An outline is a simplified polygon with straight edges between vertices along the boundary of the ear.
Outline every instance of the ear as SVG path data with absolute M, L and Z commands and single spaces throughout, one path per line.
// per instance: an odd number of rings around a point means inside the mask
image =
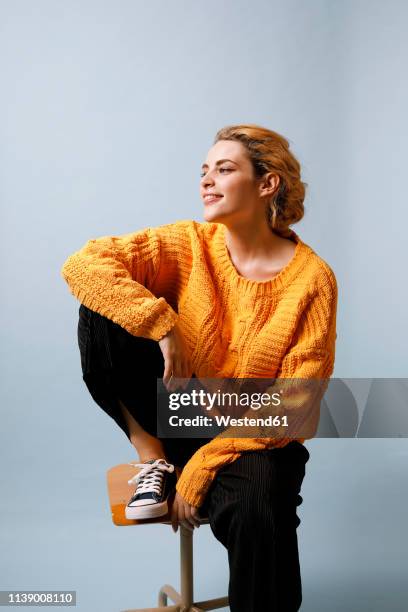
M 278 190 L 280 183 L 280 177 L 275 173 L 269 172 L 262 176 L 260 180 L 259 187 L 259 195 L 263 197 L 266 196 L 271 196 Z

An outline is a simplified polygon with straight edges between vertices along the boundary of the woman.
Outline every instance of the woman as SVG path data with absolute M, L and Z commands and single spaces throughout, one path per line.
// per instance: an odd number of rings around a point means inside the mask
M 337 286 L 333 270 L 289 226 L 303 218 L 305 186 L 300 177 L 300 166 L 283 135 L 256 125 L 227 126 L 219 131 L 202 167 L 200 191 L 204 206 L 204 223 L 184 220 L 119 236 L 107 236 L 91 240 L 67 259 L 61 271 L 73 294 L 81 301 L 79 339 L 85 381 L 95 400 L 123 429 L 138 452 L 143 470 L 133 481 L 138 485 L 127 507 L 127 516 L 152 516 L 167 510 L 166 498 L 175 482 L 174 467 L 181 467 L 172 512 L 173 530 L 180 523 L 191 529 L 199 525 L 200 515 L 208 515 L 213 535 L 227 548 L 230 568 L 229 600 L 231 612 L 299 610 L 302 598 L 296 529 L 300 522 L 295 510 L 302 501 L 300 490 L 309 454 L 303 443 L 305 438 L 241 437 L 232 427 L 211 440 L 158 439 L 155 430 L 155 379 L 160 376 L 169 391 L 176 390 L 177 378 L 204 377 L 329 379 L 334 367 L 336 328 Z M 181 184 L 174 184 L 171 191 L 181 192 Z

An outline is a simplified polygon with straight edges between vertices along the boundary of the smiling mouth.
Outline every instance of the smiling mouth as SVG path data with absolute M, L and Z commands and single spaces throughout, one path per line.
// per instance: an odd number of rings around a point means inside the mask
M 205 195 L 203 199 L 206 204 L 210 204 L 222 199 L 223 196 L 221 195 Z

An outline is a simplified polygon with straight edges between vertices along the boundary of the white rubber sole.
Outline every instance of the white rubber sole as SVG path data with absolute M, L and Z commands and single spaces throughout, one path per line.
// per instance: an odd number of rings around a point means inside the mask
M 141 506 L 126 506 L 125 511 L 125 515 L 127 519 L 133 520 L 137 519 L 140 520 L 145 519 L 154 518 L 165 515 L 168 511 L 168 507 L 167 500 L 160 503 L 152 504 Z

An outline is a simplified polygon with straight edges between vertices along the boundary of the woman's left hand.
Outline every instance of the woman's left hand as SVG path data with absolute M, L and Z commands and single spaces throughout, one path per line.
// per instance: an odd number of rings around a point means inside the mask
M 195 527 L 200 527 L 200 517 L 198 508 L 191 505 L 182 497 L 177 490 L 173 503 L 171 515 L 172 530 L 176 533 L 178 528 L 178 524 L 180 523 L 189 530 L 193 531 Z

